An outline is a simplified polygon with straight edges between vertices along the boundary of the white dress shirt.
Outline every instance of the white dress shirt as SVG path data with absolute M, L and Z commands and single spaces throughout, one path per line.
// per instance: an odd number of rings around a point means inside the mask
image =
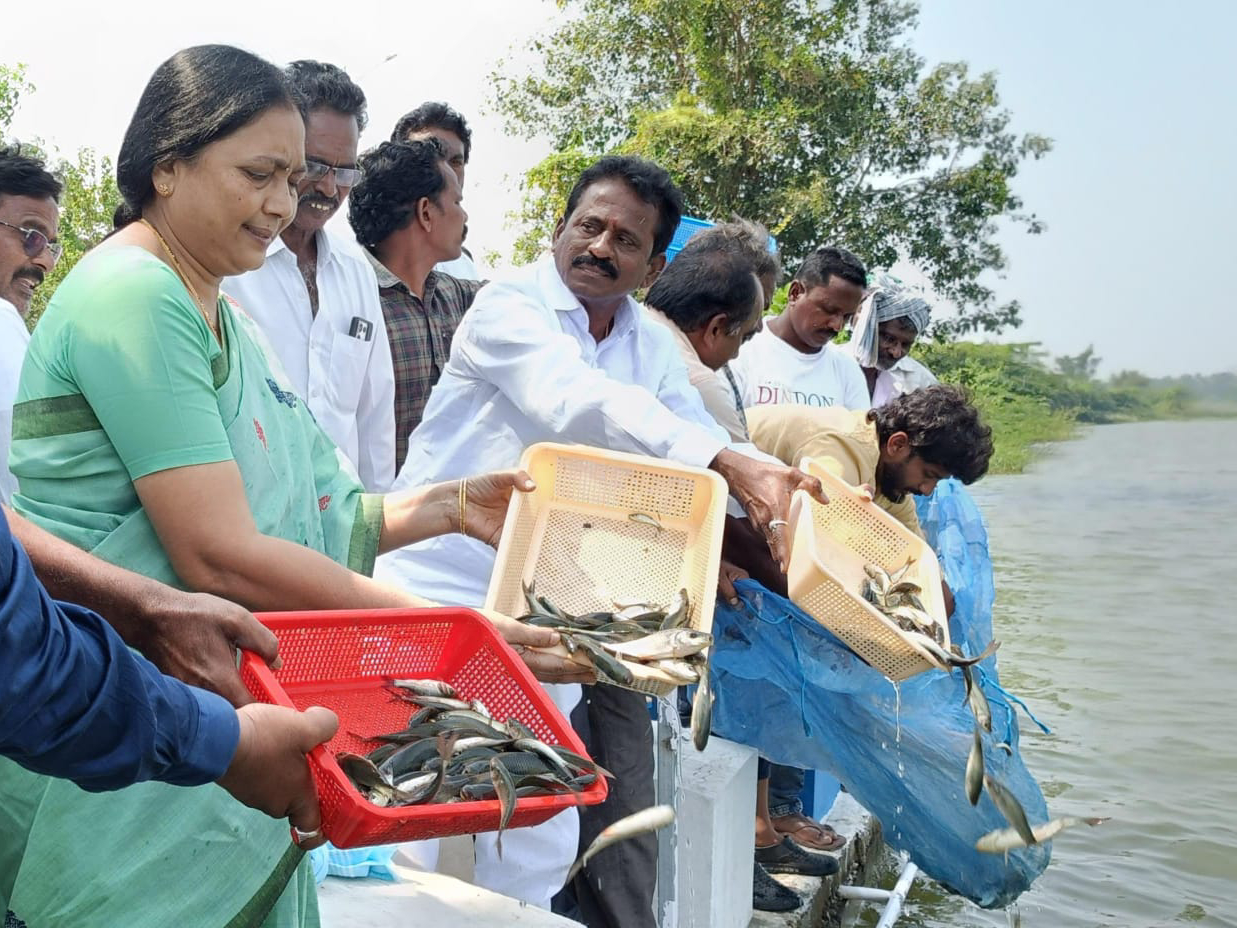
M 270 245 L 264 265 L 251 273 L 225 279 L 220 288 L 235 299 L 259 323 L 295 389 L 306 402 L 318 423 L 351 461 L 367 491 L 384 493 L 394 478 L 394 373 L 375 274 L 362 255 L 328 232 L 317 233 L 317 279 L 319 306 L 316 316 L 312 314 L 307 289 L 294 254 L 279 237 Z
M 515 467 L 527 445 L 543 441 L 578 443 L 667 459 L 704 468 L 731 442 L 708 414 L 667 329 L 648 319 L 631 297 L 618 309 L 611 333 L 599 343 L 588 333 L 589 315 L 561 280 L 551 256 L 483 287 L 454 335 L 449 361 L 410 440 L 408 455 L 392 490 Z M 492 547 L 453 533 L 379 557 L 374 576 L 438 602 L 475 607 L 484 601 L 495 557 Z M 755 449 L 735 447 L 747 454 Z
M 29 334 L 24 319 L 13 305 L 6 300 L 0 299 L 0 502 L 8 504 L 17 489 L 17 481 L 10 471 L 8 463 L 12 432 L 13 410 L 21 369 L 29 339 Z
M 745 407 L 786 404 L 826 407 L 837 406 L 854 410 L 867 410 L 871 405 L 866 379 L 859 365 L 849 351 L 833 343 L 826 344 L 820 351 L 809 354 L 798 351 L 776 335 L 766 326 L 742 346 L 736 360 L 729 364 L 740 390 Z
M 927 367 L 910 356 L 903 356 L 890 368 L 879 372 L 875 382 L 872 397 L 872 407 L 883 406 L 893 398 L 939 382 Z
M 438 263 L 434 269 L 439 272 L 447 274 L 461 280 L 483 280 L 481 273 L 475 261 L 466 253 L 462 252 L 458 258 Z

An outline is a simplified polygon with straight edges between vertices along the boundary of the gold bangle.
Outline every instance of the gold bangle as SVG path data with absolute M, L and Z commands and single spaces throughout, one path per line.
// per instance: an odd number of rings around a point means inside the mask
M 461 478 L 459 482 L 458 497 L 458 531 L 462 534 L 466 534 L 465 528 L 466 504 L 466 478 Z

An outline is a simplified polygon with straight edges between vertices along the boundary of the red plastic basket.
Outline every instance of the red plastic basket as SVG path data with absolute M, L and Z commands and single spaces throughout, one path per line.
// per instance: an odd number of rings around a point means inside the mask
M 315 704 L 332 709 L 341 719 L 336 737 L 311 752 L 310 759 L 321 805 L 324 835 L 337 847 L 346 848 L 497 830 L 502 812 L 498 800 L 432 804 L 399 808 L 378 808 L 359 795 L 333 758 L 340 751 L 366 753 L 378 745 L 358 736 L 404 728 L 414 707 L 393 699 L 382 683 L 388 677 L 441 679 L 453 685 L 464 699 L 480 699 L 497 719 L 519 718 L 542 740 L 585 755 L 584 745 L 523 662 L 485 619 L 468 609 L 432 609 L 265 613 L 257 617 L 277 635 L 282 668 L 274 672 L 256 654 L 243 653 L 240 676 L 256 700 L 302 709 Z M 539 824 L 568 807 L 601 803 L 608 792 L 602 777 L 580 793 L 518 799 L 509 828 Z

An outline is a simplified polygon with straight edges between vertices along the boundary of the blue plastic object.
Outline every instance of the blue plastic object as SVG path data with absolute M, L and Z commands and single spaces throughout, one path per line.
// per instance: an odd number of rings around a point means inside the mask
M 716 225 L 711 221 L 684 216 L 681 220 L 666 251 L 666 261 L 670 264 L 690 238 L 698 232 Z M 776 253 L 777 247 L 775 236 L 769 236 L 769 248 L 770 252 Z
M 745 579 L 737 585 L 743 605 L 735 609 L 719 598 L 714 615 L 713 683 L 717 695 L 712 729 L 722 737 L 751 745 L 772 761 L 828 772 L 881 821 L 886 842 L 905 851 L 928 876 L 984 907 L 1000 907 L 1015 900 L 1048 865 L 1050 846 L 1037 846 L 997 856 L 976 852 L 974 842 L 986 832 L 1009 825 L 984 790 L 975 808 L 965 799 L 963 781 L 975 724 L 966 704 L 962 674 L 930 671 L 894 686 L 794 604 Z M 956 607 L 951 626 L 952 637 L 969 653 L 977 653 L 991 638 L 992 579 L 983 520 L 961 484 L 944 482 L 920 510 L 927 536 L 938 548 L 944 574 L 955 594 Z M 997 686 L 995 658 L 987 659 L 978 677 L 992 707 L 993 732 L 982 734 L 986 771 L 1015 793 L 1032 823 L 1047 821 L 1045 798 L 1019 756 L 1016 711 Z

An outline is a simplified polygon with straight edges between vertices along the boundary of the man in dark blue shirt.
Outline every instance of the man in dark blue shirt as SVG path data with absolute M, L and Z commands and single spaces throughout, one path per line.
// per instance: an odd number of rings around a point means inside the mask
M 88 609 L 53 600 L 39 582 L 25 551 L 11 535 L 7 518 L 0 511 L 0 753 L 37 772 L 70 779 L 86 790 L 112 790 L 151 778 L 186 786 L 217 781 L 240 801 L 276 817 L 288 816 L 306 848 L 321 844 L 319 809 L 304 754 L 333 734 L 338 722 L 329 710 L 314 708 L 304 713 L 269 705 L 252 704 L 236 709 L 219 696 L 164 676 L 148 661 L 130 651 L 109 624 Z

